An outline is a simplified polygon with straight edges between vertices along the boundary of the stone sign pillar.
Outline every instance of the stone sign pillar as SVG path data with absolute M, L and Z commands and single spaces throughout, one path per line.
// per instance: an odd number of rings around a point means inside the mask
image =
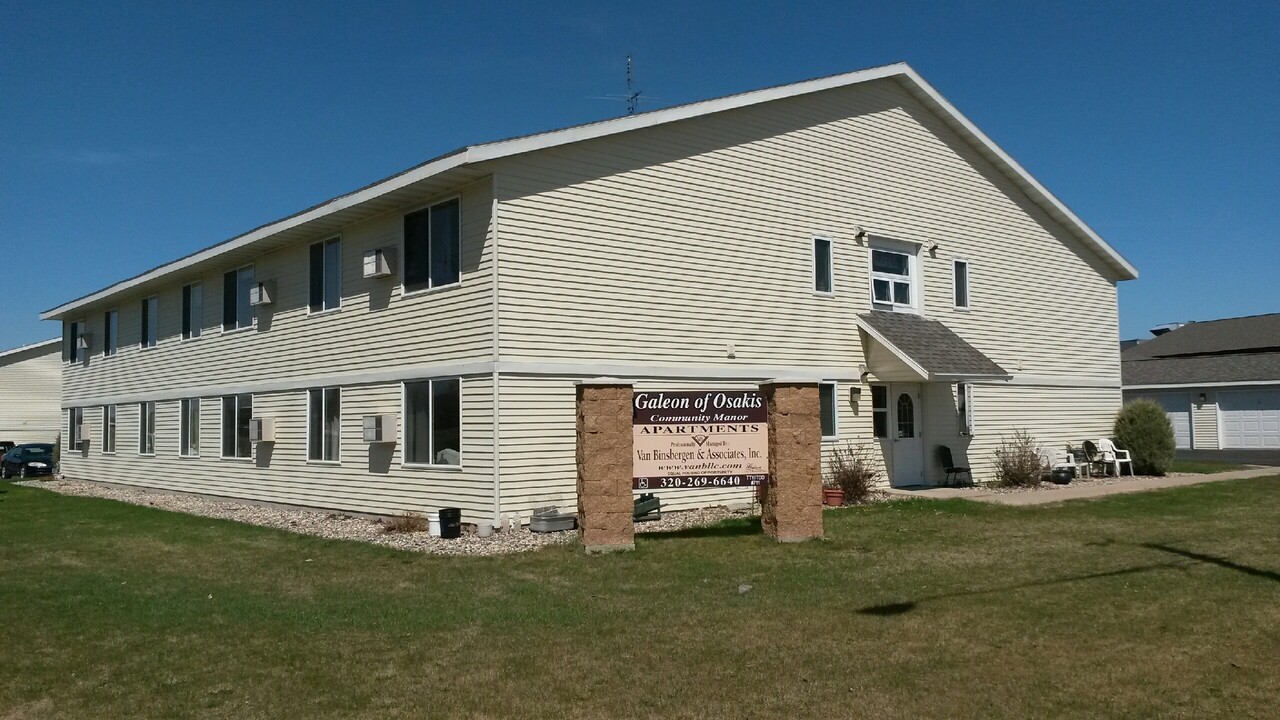
M 577 439 L 576 448 L 579 539 L 587 553 L 601 553 L 634 549 L 632 481 L 633 453 L 632 408 L 633 391 L 631 383 L 608 379 L 581 381 L 577 386 Z
M 823 520 L 821 469 L 821 415 L 818 383 L 774 381 L 760 386 L 767 406 L 769 434 L 769 483 L 762 498 L 762 527 L 766 534 L 781 542 L 795 542 L 822 537 L 824 533 Z

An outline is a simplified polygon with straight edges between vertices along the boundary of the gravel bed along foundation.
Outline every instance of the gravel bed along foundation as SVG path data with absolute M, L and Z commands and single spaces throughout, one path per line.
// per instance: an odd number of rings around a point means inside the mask
M 331 539 L 355 540 L 404 550 L 443 555 L 491 556 L 522 552 L 577 541 L 577 530 L 549 533 L 533 533 L 526 527 L 512 531 L 497 531 L 486 539 L 466 530 L 458 539 L 446 539 L 430 536 L 428 532 L 387 533 L 381 520 L 341 513 L 265 506 L 233 500 L 172 493 L 147 489 L 105 485 L 77 480 L 26 480 L 15 484 L 45 489 L 62 494 L 109 499 L 171 511 L 229 520 Z M 669 512 L 664 510 L 660 520 L 635 523 L 636 533 L 676 531 L 710 525 L 732 517 L 747 517 L 754 513 L 747 509 L 731 510 L 721 506 L 697 510 Z

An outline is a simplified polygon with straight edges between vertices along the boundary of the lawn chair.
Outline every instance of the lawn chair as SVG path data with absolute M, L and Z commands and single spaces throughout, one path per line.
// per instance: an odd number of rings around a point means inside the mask
M 960 474 L 968 475 L 970 485 L 973 481 L 970 468 L 955 465 L 950 448 L 947 446 L 939 446 L 938 451 L 938 456 L 941 463 L 946 474 L 946 479 L 943 485 L 951 485 L 953 476 L 958 485 Z
M 1071 453 L 1065 450 L 1061 450 L 1056 448 L 1041 448 L 1039 452 L 1042 464 L 1049 469 L 1050 473 L 1057 470 L 1068 470 L 1073 478 L 1079 477 L 1079 469 Z
M 1096 444 L 1092 441 L 1086 440 L 1082 443 L 1086 460 L 1091 476 L 1094 469 L 1100 470 L 1103 475 L 1108 474 L 1108 470 L 1112 467 L 1110 463 L 1104 459 Z
M 1130 475 L 1134 476 L 1133 464 L 1129 452 L 1130 451 L 1118 449 L 1112 440 L 1106 438 L 1098 439 L 1098 446 L 1103 462 L 1110 464 L 1114 468 L 1116 476 L 1121 476 L 1122 465 L 1128 465 Z

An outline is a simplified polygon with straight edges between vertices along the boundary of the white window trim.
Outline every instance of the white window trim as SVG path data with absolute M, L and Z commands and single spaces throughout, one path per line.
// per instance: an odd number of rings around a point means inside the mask
M 411 380 L 401 381 L 401 420 L 399 424 L 401 455 L 401 467 L 405 469 L 418 469 L 443 470 L 455 472 L 463 470 L 465 464 L 451 465 L 411 462 L 406 461 L 407 451 L 407 432 L 408 424 L 407 403 L 407 384 L 428 381 L 433 383 L 437 380 L 451 380 L 455 379 L 459 381 L 459 454 L 461 458 L 462 434 L 463 423 L 462 419 L 463 389 L 462 376 L 445 376 L 422 378 Z M 431 433 L 434 433 L 434 418 L 432 418 Z M 434 456 L 434 444 L 432 444 L 430 455 Z M 429 392 L 427 396 L 433 400 L 433 392 Z M 433 414 L 429 407 L 428 416 Z
M 225 301 L 224 299 L 219 302 L 222 318 L 218 324 L 221 334 L 228 334 L 246 331 L 256 329 L 258 324 L 258 320 L 257 307 L 250 305 L 253 315 L 250 324 L 245 326 L 237 326 L 227 330 L 225 323 Z M 256 285 L 257 280 L 256 265 L 253 263 L 243 265 L 239 266 L 223 273 L 223 282 L 226 283 L 226 273 L 234 271 L 237 275 L 237 292 L 238 290 L 238 274 L 240 270 L 251 267 L 254 271 L 254 280 Z M 225 297 L 225 286 L 223 292 Z M 238 302 L 238 291 L 237 293 L 237 304 Z
M 138 406 L 139 413 L 138 420 L 138 432 L 137 455 L 140 457 L 155 457 L 156 439 L 156 417 L 158 410 L 156 405 L 156 401 L 139 401 Z M 142 449 L 145 433 L 145 415 L 143 406 L 149 404 L 151 407 L 152 425 L 151 452 L 144 452 Z
M 974 395 L 972 383 L 960 382 L 957 386 L 958 424 L 958 432 L 960 436 L 970 438 L 974 437 L 974 412 L 973 405 Z
M 341 386 L 330 385 L 309 388 L 304 391 L 304 398 L 306 413 L 306 463 L 312 465 L 323 465 L 336 466 L 342 464 L 342 420 L 343 390 Z M 313 390 L 319 390 L 321 399 L 321 431 L 323 432 L 325 395 L 326 390 L 338 390 L 339 402 L 339 415 L 337 419 L 338 429 L 338 451 L 336 460 L 314 459 L 310 457 L 311 441 L 312 437 L 311 430 L 311 394 Z M 323 438 L 321 451 L 323 455 Z
M 103 358 L 114 357 L 118 355 L 120 345 L 119 340 L 119 307 L 106 309 L 103 313 L 104 324 L 103 331 L 103 348 L 100 356 Z M 113 351 L 109 353 L 107 352 L 108 348 L 106 343 L 108 322 L 107 315 L 114 312 L 116 319 L 116 331 L 112 338 L 114 342 L 115 347 Z
M 920 244 L 886 240 L 875 240 L 869 244 L 867 253 L 868 283 L 868 296 L 871 308 L 880 310 L 916 314 L 922 314 L 924 310 L 923 294 L 924 280 L 919 254 L 921 249 Z M 880 279 L 892 282 L 901 282 L 904 276 L 910 281 L 911 303 L 907 305 L 892 303 L 878 302 L 875 297 L 874 280 Z M 905 255 L 908 260 L 908 275 L 905 276 L 874 272 L 873 253 L 877 251 Z
M 952 259 L 952 288 L 951 292 L 953 309 L 963 312 L 970 312 L 972 305 L 972 264 L 967 258 L 961 257 L 956 257 Z M 959 264 L 965 265 L 965 284 L 966 294 L 965 298 L 966 304 L 962 305 L 955 304 L 957 285 L 956 281 L 958 276 L 956 269 Z
M 810 240 L 811 254 L 811 279 L 810 288 L 816 297 L 834 297 L 836 288 L 835 279 L 835 243 L 832 238 L 822 235 L 813 235 Z M 818 290 L 818 242 L 826 242 L 828 265 L 830 290 L 826 291 Z
M 219 419 L 219 439 L 218 443 L 219 455 L 219 460 L 238 461 L 243 462 L 247 461 L 251 462 L 255 460 L 253 446 L 253 442 L 250 440 L 250 454 L 245 457 L 235 456 L 227 456 L 223 454 L 225 425 L 225 404 L 222 399 L 229 396 L 236 398 L 236 413 L 239 409 L 238 400 L 238 395 L 249 395 L 251 407 L 256 405 L 256 395 L 253 393 L 234 393 L 229 395 L 222 395 L 216 396 L 218 400 L 220 414 Z M 238 433 L 235 434 L 238 442 Z
M 399 293 L 402 298 L 412 297 L 449 289 L 459 287 L 463 284 L 462 258 L 465 241 L 462 193 L 456 193 L 449 196 L 442 197 L 404 211 L 399 214 L 400 219 L 398 253 L 397 262 L 399 266 Z M 459 250 L 459 278 L 457 282 L 413 290 L 406 290 L 405 275 L 406 267 L 405 256 L 406 240 L 404 232 L 404 218 L 409 215 L 448 202 L 458 200 Z M 429 467 L 445 467 L 443 466 L 425 466 Z
M 343 236 L 341 234 L 308 244 L 308 284 L 307 313 L 308 317 L 328 314 L 341 311 L 345 305 L 344 301 L 342 272 L 343 262 Z M 310 248 L 317 245 L 323 246 L 335 240 L 339 246 L 338 293 L 338 304 L 333 307 L 315 311 L 311 310 L 310 297 Z M 403 217 L 401 223 L 401 232 L 403 237 Z M 322 296 L 323 294 L 323 281 L 322 283 Z
M 194 342 L 205 336 L 203 324 L 204 317 L 204 307 L 203 280 L 198 280 L 193 282 L 187 283 L 182 287 L 199 287 L 201 292 L 201 304 L 199 318 L 196 317 L 199 334 L 189 337 L 182 335 L 181 327 L 179 331 L 179 338 L 180 342 Z M 185 322 L 186 308 L 182 308 L 183 316 L 182 320 Z
M 833 435 L 822 435 L 821 442 L 834 442 L 840 440 L 840 433 L 839 412 L 840 406 L 839 383 L 836 381 L 823 381 L 818 384 L 825 386 L 831 386 L 833 403 L 832 414 L 833 424 Z M 822 409 L 821 404 L 821 394 L 820 397 L 820 426 Z
M 116 448 L 118 440 L 118 405 L 102 405 L 102 430 L 101 435 L 102 455 L 116 455 Z M 108 408 L 111 408 L 114 416 L 111 421 L 112 436 L 110 445 L 112 449 L 107 452 L 107 420 Z
M 197 428 L 197 434 L 199 434 L 199 428 L 202 421 L 203 409 L 200 397 L 192 398 L 180 398 L 178 402 L 179 425 L 178 450 L 177 457 L 181 459 L 200 458 L 200 444 L 199 439 L 196 444 L 196 451 L 193 455 L 184 453 L 185 450 L 182 429 L 187 420 L 184 404 L 194 401 L 197 405 L 196 412 L 195 424 Z

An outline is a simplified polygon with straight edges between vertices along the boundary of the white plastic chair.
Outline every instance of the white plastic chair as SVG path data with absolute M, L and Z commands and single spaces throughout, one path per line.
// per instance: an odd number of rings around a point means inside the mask
M 1052 447 L 1048 448 L 1041 447 L 1038 452 L 1043 464 L 1048 467 L 1050 471 L 1062 469 L 1066 469 L 1071 471 L 1073 477 L 1079 477 L 1079 470 L 1077 465 L 1072 456 L 1064 450 Z
M 1110 439 L 1102 438 L 1097 441 L 1098 449 L 1104 461 L 1112 465 L 1117 477 L 1121 475 L 1122 466 L 1128 464 L 1130 476 L 1134 476 L 1133 464 L 1128 450 L 1119 450 Z

